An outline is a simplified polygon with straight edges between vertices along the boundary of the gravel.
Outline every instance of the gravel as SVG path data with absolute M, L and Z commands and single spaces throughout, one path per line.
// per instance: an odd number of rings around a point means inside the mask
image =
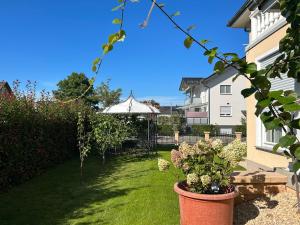
M 292 193 L 281 193 L 274 196 L 265 197 L 261 197 L 251 201 L 243 203 L 235 207 L 234 225 L 300 225 L 300 214 L 297 214 L 297 210 L 295 206 L 296 202 L 296 195 Z

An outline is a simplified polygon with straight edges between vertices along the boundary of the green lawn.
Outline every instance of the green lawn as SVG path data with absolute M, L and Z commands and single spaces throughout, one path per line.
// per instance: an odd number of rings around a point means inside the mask
M 119 156 L 106 161 L 105 165 L 98 159 L 94 157 L 88 158 L 84 172 L 84 182 L 80 185 L 79 166 L 78 159 L 74 159 L 56 167 L 26 183 L 12 189 L 7 193 L 0 194 L 0 225 L 45 225 L 68 224 L 89 225 L 87 224 L 134 225 L 174 225 L 179 224 L 179 213 L 177 196 L 173 191 L 173 184 L 177 179 L 169 173 L 175 170 L 164 173 L 157 170 L 157 157 L 162 157 L 170 160 L 170 153 L 168 148 L 168 151 L 159 151 L 159 156 L 147 157 Z
M 110 160 L 109 159 L 103 167 L 101 160 L 91 157 L 87 160 L 83 185 L 80 184 L 79 173 L 79 163 L 77 159 L 74 159 L 56 167 L 24 184 L 14 188 L 7 193 L 0 194 L 0 225 L 31 225 L 78 224 L 82 225 L 86 224 L 135 225 L 174 225 L 178 224 L 179 216 L 177 195 L 173 191 L 173 185 L 176 179 L 168 174 L 159 172 L 157 168 L 157 156 L 150 158 L 149 157 L 139 158 L 130 156 L 116 157 Z M 169 151 L 160 151 L 159 156 L 169 159 Z

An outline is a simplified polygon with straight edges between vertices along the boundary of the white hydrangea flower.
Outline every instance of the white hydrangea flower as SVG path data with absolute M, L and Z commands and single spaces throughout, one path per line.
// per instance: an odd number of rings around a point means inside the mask
M 208 175 L 202 175 L 201 178 L 200 178 L 203 185 L 204 186 L 206 187 L 207 186 L 211 183 L 211 177 Z
M 199 182 L 199 178 L 197 174 L 195 173 L 191 173 L 187 175 L 187 184 L 190 185 L 194 184 Z
M 159 158 L 158 161 L 158 165 L 159 171 L 164 171 L 168 170 L 170 166 L 170 162 L 161 158 Z
M 181 156 L 185 159 L 189 157 L 187 156 L 194 156 L 196 153 L 193 147 L 185 142 L 182 142 L 184 143 L 180 144 L 179 148 L 179 152 L 183 155 Z

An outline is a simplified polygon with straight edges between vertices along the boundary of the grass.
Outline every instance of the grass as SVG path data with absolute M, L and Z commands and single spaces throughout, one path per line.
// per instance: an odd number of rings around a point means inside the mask
M 98 159 L 94 157 L 88 158 L 84 171 L 84 177 L 82 185 L 80 181 L 79 164 L 78 159 L 74 159 L 56 167 L 26 183 L 12 189 L 9 192 L 0 194 L 0 225 L 58 225 L 63 224 L 78 225 L 99 224 L 103 225 L 107 224 L 114 225 L 175 225 L 179 224 L 179 217 L 178 200 L 177 195 L 173 192 L 173 188 L 176 178 L 165 173 L 159 172 L 157 168 L 157 157 L 169 159 L 170 155 L 169 148 L 159 150 L 159 156 L 147 157 L 139 158 L 131 156 L 116 157 L 106 161 L 105 165 Z M 242 167 L 236 170 L 243 169 Z
M 85 167 L 83 184 L 80 184 L 79 167 L 79 163 L 77 158 L 56 167 L 24 184 L 10 190 L 9 192 L 0 194 L 0 225 L 38 225 L 73 224 L 82 225 L 86 224 L 137 225 L 178 225 L 179 217 L 178 200 L 176 195 L 173 191 L 173 185 L 176 179 L 169 175 L 158 171 L 157 166 L 156 156 L 151 158 L 137 158 L 131 156 L 119 157 L 107 161 L 104 167 L 99 159 L 93 158 L 88 159 Z M 169 151 L 159 151 L 159 157 L 169 158 Z

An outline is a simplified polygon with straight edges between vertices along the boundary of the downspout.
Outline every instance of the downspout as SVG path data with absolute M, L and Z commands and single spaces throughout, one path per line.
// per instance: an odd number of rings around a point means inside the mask
M 203 83 L 203 84 L 207 89 L 208 87 L 208 125 L 210 125 L 210 115 L 211 111 L 210 106 L 210 87 L 206 85 Z

